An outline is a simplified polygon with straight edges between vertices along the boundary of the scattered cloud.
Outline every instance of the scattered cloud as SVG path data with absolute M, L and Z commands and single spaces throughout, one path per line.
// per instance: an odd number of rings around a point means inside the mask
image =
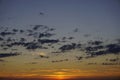
M 107 53 L 112 53 L 116 54 L 120 53 L 120 45 L 118 44 L 110 44 L 106 46 L 107 50 L 106 49 Z
M 99 45 L 103 43 L 102 41 L 89 41 L 88 44 L 93 45 Z
M 4 36 L 11 35 L 15 35 L 15 33 L 11 32 L 1 32 L 0 35 L 4 37 Z
M 15 56 L 21 55 L 18 53 L 0 53 L 0 58 L 10 57 Z
M 59 50 L 63 52 L 73 50 L 77 48 L 80 48 L 81 46 L 81 44 L 71 43 L 72 44 L 67 44 L 60 47 Z
M 53 60 L 52 63 L 62 62 L 67 61 L 69 60 L 67 59 L 63 59 L 61 60 Z
M 107 60 L 105 61 L 116 62 L 120 60 L 117 56 L 117 58 L 105 59 Z
M 40 27 L 44 27 L 44 25 L 35 25 L 33 28 L 33 30 L 36 30 L 40 28 Z
M 42 44 L 49 43 L 53 43 L 51 44 L 57 43 L 60 41 L 57 39 L 38 39 L 38 42 Z
M 44 15 L 46 14 L 43 12 L 38 13 L 43 16 Z
M 79 30 L 80 29 L 76 28 L 72 31 L 74 32 L 78 32 Z
M 47 33 L 39 33 L 39 38 L 50 37 L 51 37 L 55 34 Z
M 82 60 L 84 58 L 81 56 L 76 56 L 77 60 Z
M 14 32 L 18 32 L 18 29 L 13 29 L 12 31 Z
M 0 39 L 0 41 L 3 41 L 4 40 L 1 36 Z
M 84 52 L 87 55 L 85 56 L 76 56 L 77 61 L 78 60 L 87 59 L 103 55 L 112 54 L 116 54 L 116 55 L 120 53 L 120 40 L 118 39 L 114 40 L 116 41 L 116 43 L 110 42 L 112 43 L 107 43 L 103 40 L 89 40 L 84 43 L 83 43 L 79 41 L 77 43 L 76 38 L 76 37 L 71 35 L 69 36 L 65 36 L 65 35 L 61 37 L 54 37 L 58 34 L 56 33 L 55 32 L 56 28 L 51 28 L 45 25 L 30 25 L 33 27 L 30 29 L 18 29 L 16 28 L 10 29 L 7 27 L 2 27 L 0 31 L 0 49 L 5 51 L 8 50 L 14 51 L 14 50 L 19 53 L 19 49 L 16 47 L 23 47 L 24 49 L 30 51 L 28 50 L 34 51 L 40 49 L 54 49 L 49 53 L 55 53 L 59 54 L 60 53 L 65 53 L 74 50 L 76 50 Z M 13 56 L 17 56 L 19 54 L 13 53 L 8 53 L 2 54 L 1 52 L 0 57 L 0 58 Z M 37 55 L 42 58 L 49 58 L 49 56 L 41 54 Z M 54 60 L 51 62 L 59 62 L 66 61 L 68 60 Z M 77 32 L 79 31 L 77 27 L 76 29 L 72 30 L 75 32 Z M 111 59 L 110 61 L 112 62 L 117 61 L 116 59 Z M 88 34 L 86 34 L 86 37 L 91 36 Z M 14 48 L 16 49 L 13 49 Z
M 102 63 L 102 65 L 120 65 L 120 63 Z
M 91 55 L 91 57 L 100 56 L 101 55 L 114 54 L 119 54 L 120 52 L 120 44 L 118 43 L 106 44 L 106 45 L 102 43 L 104 42 L 100 41 L 90 42 L 92 41 L 88 42 L 88 46 L 85 47 L 85 50 L 87 54 Z M 90 57 L 90 56 L 89 55 L 89 57 Z

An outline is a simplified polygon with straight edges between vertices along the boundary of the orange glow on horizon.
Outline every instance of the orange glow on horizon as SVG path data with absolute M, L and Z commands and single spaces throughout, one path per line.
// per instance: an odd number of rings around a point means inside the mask
M 36 70 L 31 72 L 32 73 L 12 73 L 12 74 L 5 72 L 7 73 L 1 74 L 0 72 L 0 77 L 8 77 L 23 78 L 42 78 L 56 80 L 61 80 L 73 78 L 79 77 L 82 78 L 86 77 L 84 78 L 97 77 L 104 77 L 111 76 L 115 77 L 116 76 L 120 76 L 120 72 L 119 71 L 117 72 L 112 72 L 114 71 L 108 72 L 103 72 L 105 73 L 101 72 L 103 73 L 99 72 L 98 74 L 98 72 L 94 70 L 95 71 L 84 71 L 77 69 L 63 69 L 59 70 L 43 70 L 36 72 Z M 43 72 L 47 74 L 42 74 Z
M 45 76 L 48 78 L 57 80 L 61 80 L 68 79 L 76 77 L 77 76 L 68 75 L 64 75 L 60 74 L 58 75 L 51 75 Z
M 54 78 L 52 79 L 59 80 L 68 79 L 70 77 L 66 76 L 66 72 L 54 72 L 53 75 L 48 75 L 49 78 Z

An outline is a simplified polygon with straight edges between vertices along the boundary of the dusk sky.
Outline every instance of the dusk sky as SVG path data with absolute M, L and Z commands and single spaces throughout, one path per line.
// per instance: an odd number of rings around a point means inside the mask
M 52 76 L 56 76 L 59 78 L 63 78 L 63 76 L 67 76 L 72 77 L 76 76 L 87 77 L 101 77 L 105 76 L 109 77 L 120 77 L 120 0 L 0 0 L 0 77 L 11 77 L 9 76 L 18 77 L 31 77 Z

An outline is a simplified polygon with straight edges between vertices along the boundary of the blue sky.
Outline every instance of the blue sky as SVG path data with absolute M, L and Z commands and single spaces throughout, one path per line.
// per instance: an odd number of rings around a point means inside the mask
M 119 30 L 120 22 L 119 24 L 120 18 L 120 7 L 119 2 L 118 0 L 112 1 L 114 0 L 94 0 L 90 1 L 86 0 L 74 0 L 76 1 L 70 0 L 50 0 L 52 1 L 42 0 L 20 0 L 22 1 L 14 0 L 9 1 L 7 0 L 3 1 L 1 0 L 0 10 L 1 14 L 0 17 L 1 17 L 0 21 L 1 20 L 0 24 L 8 26 L 8 25 L 13 27 L 13 26 L 17 27 L 24 26 L 24 27 L 35 24 L 42 24 L 50 26 L 54 26 L 54 27 L 58 28 L 63 31 L 63 29 L 68 31 L 74 28 L 80 28 L 81 32 L 90 33 L 94 34 L 98 32 L 116 36 L 117 35 L 119 34 Z M 43 12 L 44 14 L 44 16 L 42 16 L 38 13 Z

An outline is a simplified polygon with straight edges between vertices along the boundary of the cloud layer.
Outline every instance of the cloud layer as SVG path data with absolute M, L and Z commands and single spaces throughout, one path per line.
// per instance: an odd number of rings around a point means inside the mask
M 92 58 L 103 55 L 112 54 L 119 55 L 120 53 L 120 43 L 119 39 L 116 39 L 112 42 L 108 43 L 107 44 L 105 40 L 89 40 L 84 43 L 80 42 L 80 39 L 77 43 L 76 38 L 77 37 L 70 35 L 72 36 L 67 36 L 63 35 L 63 36 L 58 38 L 57 35 L 56 30 L 55 28 L 51 28 L 45 25 L 31 25 L 32 27 L 25 30 L 21 29 L 17 29 L 15 28 L 11 29 L 7 27 L 1 27 L 0 34 L 0 49 L 3 51 L 11 51 L 11 53 L 0 53 L 0 58 L 2 58 L 16 56 L 20 55 L 19 52 L 19 48 L 16 47 L 20 47 L 25 49 L 25 50 L 29 51 L 34 51 L 39 49 L 44 50 L 42 49 L 50 50 L 51 48 L 51 52 L 49 54 L 51 53 L 64 54 L 68 52 L 77 50 L 78 52 L 81 51 L 85 53 L 87 55 L 83 56 L 76 56 L 76 59 L 79 60 L 85 59 Z M 68 61 L 68 59 L 64 59 L 66 60 L 54 60 L 51 62 L 59 62 Z M 78 33 L 79 35 L 79 29 L 77 28 L 73 30 L 73 35 L 74 33 L 76 34 Z M 49 56 L 38 55 L 42 58 L 48 58 L 49 60 Z M 85 37 L 83 34 L 83 36 L 84 38 L 89 37 L 91 36 L 86 36 L 89 35 L 91 34 L 87 34 Z M 112 62 L 117 61 L 114 59 L 109 60 Z M 106 65 L 104 62 L 103 65 Z M 23 52 L 24 54 L 24 51 Z

